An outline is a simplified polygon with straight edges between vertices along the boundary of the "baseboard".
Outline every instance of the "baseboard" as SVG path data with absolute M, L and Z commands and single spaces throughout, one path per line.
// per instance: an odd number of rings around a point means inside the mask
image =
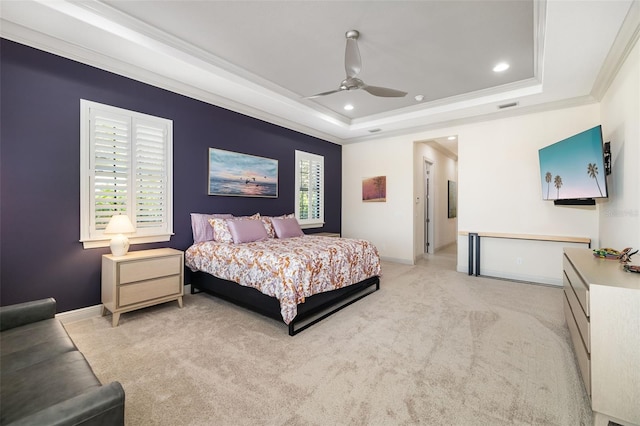
M 408 265 L 414 265 L 415 263 L 410 260 L 406 259 L 393 258 L 389 257 L 382 256 L 379 258 L 383 261 L 395 263 L 405 264 Z
M 457 240 L 453 240 L 455 241 L 450 242 L 435 248 L 434 253 L 438 253 L 440 251 L 448 249 L 453 246 L 457 246 Z
M 54 316 L 64 324 L 70 323 L 82 320 L 100 316 L 102 315 L 102 304 L 87 307 L 69 311 L 59 313 Z M 191 284 L 184 285 L 184 294 L 189 294 L 191 290 Z
M 532 275 L 526 274 L 521 274 L 511 273 L 503 271 L 486 269 L 488 270 L 481 270 L 481 274 L 490 277 L 500 278 L 510 280 L 522 282 L 546 285 L 558 287 L 562 287 L 563 285 L 562 279 L 545 276 Z
M 96 305 L 79 309 L 63 312 L 56 314 L 56 318 L 60 320 L 64 324 L 70 323 L 90 318 L 96 317 L 101 315 L 102 311 L 102 304 Z
M 505 273 L 504 271 L 485 269 L 481 269 L 481 277 L 507 280 L 517 282 L 557 287 L 562 287 L 563 283 L 562 280 L 556 279 L 550 277 L 536 276 L 520 274 Z M 462 264 L 457 267 L 458 272 L 468 273 L 467 264 Z

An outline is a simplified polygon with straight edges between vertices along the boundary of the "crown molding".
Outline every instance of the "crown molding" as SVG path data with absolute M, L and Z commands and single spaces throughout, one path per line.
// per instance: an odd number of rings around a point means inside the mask
M 416 139 L 416 142 L 424 142 L 425 137 L 420 134 L 444 128 L 457 127 L 482 122 L 487 122 L 507 118 L 577 107 L 598 103 L 599 101 L 590 95 L 543 103 L 503 110 L 495 110 L 481 114 L 477 114 L 472 116 L 439 121 L 415 127 L 395 130 L 386 132 L 382 136 L 376 135 L 352 138 L 343 144 L 360 143 L 383 139 L 390 139 L 398 137 L 407 137 Z
M 619 71 L 640 37 L 640 1 L 634 1 L 631 6 L 611 49 L 608 54 L 594 84 L 591 94 L 599 101 L 603 98 Z
M 554 109 L 601 100 L 640 35 L 640 4 L 634 1 L 591 91 L 591 95 L 562 101 L 543 94 L 543 64 L 547 16 L 547 0 L 534 1 L 534 77 L 523 81 L 408 107 L 402 109 L 352 120 L 248 72 L 187 42 L 131 17 L 99 1 L 80 2 L 35 0 L 27 3 L 29 14 L 10 2 L 5 2 L 0 20 L 0 35 L 4 38 L 213 105 L 339 145 L 420 133 L 426 130 Z M 520 102 L 519 106 L 505 110 L 497 110 L 498 105 L 506 102 Z M 368 133 L 377 127 L 383 130 L 374 134 Z M 127 54 L 115 49 L 121 45 Z

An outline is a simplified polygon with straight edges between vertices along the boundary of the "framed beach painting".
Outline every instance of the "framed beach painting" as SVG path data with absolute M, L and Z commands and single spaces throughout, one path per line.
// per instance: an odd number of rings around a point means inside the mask
M 208 195 L 233 196 L 259 197 L 278 198 L 278 160 L 212 148 L 209 148 Z
M 376 176 L 378 177 L 364 178 L 362 182 L 362 202 L 386 202 L 386 176 Z

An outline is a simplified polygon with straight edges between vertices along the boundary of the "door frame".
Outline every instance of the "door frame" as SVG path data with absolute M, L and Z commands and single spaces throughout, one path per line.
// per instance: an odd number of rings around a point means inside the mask
M 424 237 L 423 254 L 434 254 L 435 248 L 435 213 L 434 215 L 436 200 L 434 191 L 435 185 L 434 186 L 435 175 L 434 171 L 435 167 L 434 162 L 427 157 L 423 157 L 423 172 L 422 172 L 424 192 L 424 206 L 422 216 L 422 220 L 424 228 Z

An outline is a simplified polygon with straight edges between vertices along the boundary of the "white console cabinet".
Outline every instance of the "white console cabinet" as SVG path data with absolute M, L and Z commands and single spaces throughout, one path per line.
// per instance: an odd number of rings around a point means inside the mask
M 625 272 L 618 261 L 594 257 L 592 250 L 576 248 L 565 248 L 563 262 L 564 298 L 565 314 L 579 368 L 586 390 L 590 397 L 596 426 L 607 425 L 610 420 L 623 425 L 640 425 L 640 274 Z

